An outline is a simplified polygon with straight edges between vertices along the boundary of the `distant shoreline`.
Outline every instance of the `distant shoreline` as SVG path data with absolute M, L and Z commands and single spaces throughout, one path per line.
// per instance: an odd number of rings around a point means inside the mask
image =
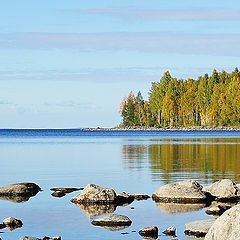
M 82 131 L 240 131 L 240 128 L 234 127 L 170 127 L 152 128 L 154 127 L 148 128 L 135 127 L 131 128 L 131 127 L 126 128 L 118 127 L 108 128 L 100 127 L 96 127 L 94 128 L 81 128 Z

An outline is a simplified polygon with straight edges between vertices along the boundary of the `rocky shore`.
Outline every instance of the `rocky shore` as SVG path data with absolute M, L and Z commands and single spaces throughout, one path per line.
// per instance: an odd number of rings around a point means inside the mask
M 81 131 L 240 131 L 240 128 L 238 127 L 223 127 L 225 126 L 217 127 L 209 127 L 195 126 L 193 127 L 158 127 L 160 128 L 152 127 L 147 128 L 145 127 L 117 127 L 107 128 L 101 127 L 85 128 L 81 128 Z
M 204 187 L 195 180 L 187 180 L 165 185 L 162 186 L 152 193 L 152 199 L 160 210 L 167 213 L 178 213 L 199 210 L 197 209 L 206 208 L 206 212 L 211 219 L 207 219 L 185 223 L 185 234 L 190 237 L 203 238 L 207 240 L 236 240 L 240 239 L 240 235 L 238 231 L 240 224 L 240 189 L 238 184 L 228 179 L 223 179 Z M 116 214 L 113 214 L 117 207 L 130 205 L 133 201 L 146 200 L 151 197 L 143 193 L 128 193 L 124 192 L 118 193 L 113 189 L 92 184 L 89 184 L 83 188 L 68 188 L 64 187 L 56 188 L 51 188 L 52 191 L 65 194 L 77 191 L 82 191 L 70 200 L 91 220 L 91 224 L 112 231 L 118 231 L 127 228 L 132 224 L 132 220 L 128 216 Z M 32 197 L 38 194 L 42 190 L 36 183 L 17 183 L 0 188 L 0 195 L 6 197 L 5 201 L 13 199 L 17 197 Z M 173 236 L 177 236 L 177 229 L 173 226 L 166 229 L 162 229 L 158 226 L 146 226 L 133 232 L 137 232 L 142 236 L 150 237 L 156 240 L 159 236 L 159 229 L 161 229 L 163 234 Z M 7 217 L 0 225 L 0 229 L 6 229 L 12 231 L 23 226 L 22 220 L 11 217 Z M 60 236 L 54 237 L 45 237 L 41 238 L 26 236 L 19 238 L 33 240 L 38 239 L 45 240 L 47 239 L 58 240 L 62 238 Z

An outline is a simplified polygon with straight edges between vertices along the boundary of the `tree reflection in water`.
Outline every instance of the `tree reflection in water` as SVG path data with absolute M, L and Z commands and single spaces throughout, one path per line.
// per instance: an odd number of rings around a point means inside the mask
M 152 173 L 152 180 L 155 181 L 161 180 L 167 183 L 173 182 L 188 178 L 194 178 L 202 181 L 206 183 L 213 182 L 219 179 L 228 178 L 237 182 L 239 180 L 240 166 L 240 138 L 210 138 L 208 139 L 153 139 L 149 141 L 147 145 L 137 144 L 126 144 L 121 147 L 122 158 L 125 168 L 131 169 L 136 168 L 150 168 Z

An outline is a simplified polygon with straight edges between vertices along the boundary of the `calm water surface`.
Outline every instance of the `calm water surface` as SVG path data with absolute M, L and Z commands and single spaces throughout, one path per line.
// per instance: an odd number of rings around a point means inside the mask
M 135 193 L 142 192 L 151 195 L 156 189 L 165 184 L 187 179 L 195 179 L 205 186 L 219 179 L 226 178 L 239 182 L 240 164 L 240 132 L 215 131 L 197 132 L 165 131 L 161 132 L 153 131 L 149 132 L 127 131 L 109 132 L 99 131 L 83 131 L 76 129 L 68 130 L 0 130 L 1 176 L 1 186 L 18 182 L 35 182 L 44 190 L 26 202 L 18 203 L 0 199 L 0 221 L 7 217 L 11 216 L 21 219 L 24 226 L 11 232 L 3 229 L 0 237 L 4 240 L 15 240 L 24 235 L 40 237 L 45 235 L 50 236 L 60 235 L 65 240 L 90 239 L 142 239 L 136 231 L 145 226 L 154 225 L 159 227 L 160 232 L 171 226 L 176 226 L 178 239 L 187 239 L 184 235 L 184 224 L 190 221 L 212 218 L 204 213 L 206 209 L 195 206 L 175 206 L 164 204 L 155 204 L 151 199 L 144 201 L 134 202 L 126 207 L 117 207 L 115 213 L 126 215 L 133 221 L 131 227 L 118 231 L 111 231 L 91 225 L 91 219 L 99 212 L 88 209 L 81 209 L 69 201 L 79 192 L 69 194 L 62 198 L 55 198 L 51 196 L 50 187 L 83 187 L 89 183 L 93 183 L 112 188 L 117 192 L 125 191 Z M 159 239 L 171 239 L 160 235 Z M 124 235 L 120 233 L 129 233 Z

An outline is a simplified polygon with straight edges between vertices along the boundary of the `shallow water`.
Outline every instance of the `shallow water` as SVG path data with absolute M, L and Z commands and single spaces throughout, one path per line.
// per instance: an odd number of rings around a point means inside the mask
M 82 131 L 78 129 L 60 130 L 0 130 L 1 176 L 1 186 L 18 182 L 35 182 L 44 190 L 26 202 L 18 203 L 0 199 L 0 221 L 7 217 L 11 216 L 21 219 L 24 226 L 13 231 L 2 229 L 0 236 L 3 240 L 15 240 L 24 235 L 40 237 L 60 235 L 64 240 L 91 239 L 142 239 L 136 231 L 145 226 L 152 225 L 158 226 L 160 233 L 170 226 L 176 226 L 178 239 L 187 239 L 184 235 L 184 224 L 190 221 L 212 218 L 205 214 L 205 209 L 200 206 L 173 206 L 165 204 L 155 204 L 151 199 L 143 201 L 136 201 L 126 207 L 117 207 L 115 213 L 127 215 L 133 222 L 129 228 L 117 231 L 112 231 L 93 226 L 89 217 L 101 212 L 101 209 L 82 209 L 70 202 L 71 198 L 75 196 L 78 192 L 71 193 L 61 198 L 52 197 L 49 189 L 53 187 L 83 187 L 89 183 L 94 183 L 99 185 L 113 188 L 116 192 L 126 191 L 132 193 L 142 192 L 150 195 L 158 188 L 164 184 L 187 179 L 195 179 L 205 186 L 219 179 L 226 178 L 239 182 L 240 164 L 240 132 L 216 131 L 197 132 L 191 131 L 186 132 L 176 131 L 153 131 L 149 132 L 129 131 L 106 132 L 102 131 Z M 159 239 L 171 239 L 162 235 Z M 108 211 L 113 211 L 114 208 L 109 207 Z M 129 233 L 124 235 L 120 233 Z

